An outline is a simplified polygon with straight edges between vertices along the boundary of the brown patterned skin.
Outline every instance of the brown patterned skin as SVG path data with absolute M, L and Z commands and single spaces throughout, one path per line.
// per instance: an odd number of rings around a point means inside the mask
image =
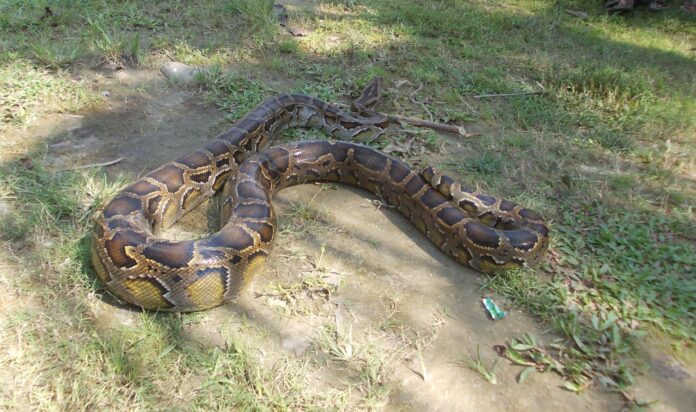
M 458 261 L 484 272 L 533 265 L 539 261 L 548 243 L 548 230 L 539 215 L 512 203 L 472 192 L 431 168 L 420 173 L 398 160 L 356 143 L 319 141 L 293 143 L 256 152 L 287 126 L 318 127 L 340 138 L 370 138 L 382 133 L 386 125 L 381 117 L 354 117 L 322 101 L 305 95 L 282 95 L 261 104 L 233 127 L 202 148 L 157 169 L 124 189 L 98 215 L 92 247 L 92 260 L 99 277 L 115 295 L 132 304 L 148 309 L 168 311 L 196 311 L 219 305 L 237 296 L 255 275 L 263 270 L 265 261 L 272 247 L 276 224 L 271 198 L 276 191 L 292 185 L 315 181 L 331 181 L 355 185 L 377 194 L 394 206 L 435 244 Z M 218 232 L 199 240 L 171 241 L 155 236 L 221 188 L 225 182 L 223 210 L 224 227 Z

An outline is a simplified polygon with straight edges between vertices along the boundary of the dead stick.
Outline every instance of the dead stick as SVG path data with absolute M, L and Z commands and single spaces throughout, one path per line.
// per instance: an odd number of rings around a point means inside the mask
M 445 124 L 422 119 L 397 115 L 384 114 L 380 113 L 385 116 L 391 121 L 394 121 L 400 123 L 405 123 L 413 126 L 429 128 L 459 135 L 465 137 L 473 137 L 481 134 L 481 131 L 468 131 L 465 127 Z
M 97 163 L 94 163 L 85 165 L 81 165 L 70 167 L 63 169 L 64 170 L 71 170 L 88 168 L 109 166 L 117 163 L 125 159 L 123 158 L 125 157 L 120 157 L 114 160 Z
M 525 95 L 529 95 L 542 94 L 545 92 L 543 91 L 534 91 L 530 92 L 520 92 L 516 93 L 496 94 L 492 94 L 474 95 L 473 97 L 476 99 L 486 98 L 503 97 L 518 96 Z
M 468 131 L 464 126 L 457 126 L 440 123 L 435 122 L 418 118 L 374 112 L 374 114 L 386 117 L 390 121 L 402 124 L 403 123 L 418 127 L 423 127 L 455 134 L 465 137 L 473 137 L 481 134 L 481 131 Z M 350 110 L 350 106 L 338 103 L 339 106 Z

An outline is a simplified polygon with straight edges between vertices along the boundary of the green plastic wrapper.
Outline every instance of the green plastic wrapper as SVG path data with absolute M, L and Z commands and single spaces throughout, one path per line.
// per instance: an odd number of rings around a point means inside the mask
M 484 298 L 482 301 L 484 306 L 487 310 L 493 320 L 499 320 L 505 317 L 506 315 L 493 301 L 492 299 L 488 298 Z

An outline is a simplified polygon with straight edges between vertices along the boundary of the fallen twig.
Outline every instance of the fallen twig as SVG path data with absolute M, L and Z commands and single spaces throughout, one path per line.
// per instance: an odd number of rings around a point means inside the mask
M 474 95 L 473 97 L 476 99 L 486 98 L 505 97 L 515 96 L 530 95 L 542 94 L 546 92 L 544 91 L 532 91 L 530 92 L 520 92 L 514 93 L 494 94 L 490 94 Z
M 109 166 L 120 162 L 126 158 L 122 157 L 119 157 L 119 158 L 109 161 L 102 162 L 98 163 L 93 163 L 91 164 L 74 166 L 63 169 L 64 170 L 72 170 L 88 168 Z
M 417 118 L 397 115 L 383 114 L 391 121 L 407 124 L 418 127 L 425 127 L 436 130 L 457 134 L 463 137 L 471 137 L 480 135 L 481 131 L 477 130 L 473 131 L 469 131 L 463 126 L 450 125 Z
M 481 131 L 477 130 L 473 131 L 469 131 L 463 126 L 450 125 L 431 121 L 413 117 L 404 116 L 389 114 L 378 112 L 374 112 L 375 115 L 384 116 L 391 122 L 395 122 L 401 124 L 406 124 L 417 127 L 424 127 L 436 130 L 459 135 L 463 137 L 471 137 L 480 135 Z M 350 110 L 350 106 L 338 103 L 337 106 Z

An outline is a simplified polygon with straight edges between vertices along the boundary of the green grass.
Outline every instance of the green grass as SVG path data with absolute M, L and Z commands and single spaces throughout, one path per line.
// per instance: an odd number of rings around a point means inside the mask
M 657 216 L 647 213 L 614 211 L 595 203 L 580 206 L 572 212 L 566 214 L 560 222 L 557 248 L 569 257 L 592 256 L 590 263 L 579 267 L 584 278 L 592 278 L 603 297 L 605 308 L 593 308 L 599 315 L 619 307 L 625 317 L 649 323 L 676 338 L 696 339 L 696 326 L 693 315 L 696 305 L 691 297 L 696 289 L 696 282 L 689 274 L 696 270 L 696 256 L 692 255 L 693 245 L 687 240 L 696 227 L 683 221 L 689 217 L 682 215 L 673 217 Z
M 236 120 L 270 95 L 283 91 L 302 91 L 330 101 L 349 101 L 375 74 L 384 77 L 387 88 L 380 110 L 459 124 L 472 121 L 485 125 L 484 135 L 466 141 L 418 133 L 405 158 L 434 163 L 463 182 L 540 210 L 552 223 L 552 241 L 548 260 L 541 268 L 484 279 L 483 285 L 552 327 L 560 340 L 544 344 L 528 336 L 508 337 L 508 355 L 530 368 L 560 372 L 570 390 L 580 391 L 595 383 L 623 391 L 643 368 L 640 347 L 646 335 L 689 363 L 696 359 L 694 313 L 696 256 L 693 176 L 696 170 L 696 86 L 693 81 L 695 25 L 676 8 L 655 15 L 641 11 L 625 16 L 604 16 L 596 2 L 417 0 L 323 2 L 310 13 L 290 9 L 290 17 L 309 31 L 307 37 L 292 37 L 276 25 L 271 12 L 272 1 L 149 2 L 54 1 L 48 16 L 41 1 L 0 0 L 0 132 L 32 125 L 43 112 L 76 112 L 97 101 L 81 74 L 97 72 L 104 61 L 151 70 L 167 59 L 213 68 L 203 80 L 201 95 L 225 113 L 225 122 Z M 17 272 L 10 285 L 28 304 L 2 316 L 3 341 L 18 351 L 0 354 L 0 361 L 21 372 L 22 383 L 10 408 L 30 405 L 39 409 L 111 408 L 116 409 L 317 409 L 335 399 L 357 408 L 377 405 L 388 396 L 393 363 L 402 361 L 365 344 L 351 365 L 358 401 L 344 392 L 316 397 L 303 389 L 303 364 L 288 359 L 274 367 L 260 364 L 241 341 L 213 349 L 184 340 L 182 329 L 205 322 L 195 316 L 140 315 L 134 325 L 98 325 L 96 295 L 102 293 L 89 270 L 86 238 L 92 213 L 117 187 L 98 174 L 48 171 L 40 167 L 41 152 L 16 155 L 37 160 L 33 169 L 13 160 L 0 165 L 0 198 L 5 209 L 0 216 L 3 247 L 11 247 L 2 262 Z M 282 224 L 283 236 L 306 236 L 327 222 L 307 202 L 294 204 Z M 275 291 L 295 303 L 313 285 L 289 283 Z M 409 141 L 411 135 L 388 137 L 374 145 L 381 148 Z M 583 9 L 591 15 L 586 21 L 566 15 L 564 8 Z M 331 354 L 347 343 L 330 334 L 334 347 L 317 345 Z M 540 94 L 485 98 L 476 95 L 539 92 Z M 15 147 L 14 136 L 4 133 L 0 147 Z M 412 351 L 422 347 L 405 338 L 401 345 Z M 290 138 L 308 136 L 293 130 Z M 299 302 L 302 313 L 313 310 Z
M 565 337 L 572 357 L 562 353 L 564 363 L 582 365 L 576 372 L 569 370 L 564 373 L 576 387 L 586 387 L 588 371 L 599 381 L 621 389 L 633 383 L 633 368 L 641 362 L 628 356 L 633 352 L 636 340 L 648 333 L 669 336 L 675 352 L 688 357 L 690 343 L 696 338 L 696 326 L 693 315 L 695 309 L 692 297 L 696 287 L 696 282 L 690 274 L 696 270 L 696 258 L 693 253 L 693 245 L 682 239 L 692 233 L 694 228 L 683 224 L 683 216 L 669 218 L 643 213 L 610 210 L 594 201 L 567 211 L 556 225 L 555 254 L 548 272 L 562 274 L 550 282 L 543 282 L 527 273 L 521 272 L 490 279 L 485 286 L 505 295 L 514 303 L 527 309 L 544 320 L 552 322 Z
M 51 72 L 41 67 L 37 67 L 27 60 L 22 58 L 4 60 L 0 65 L 0 114 L 0 131 L 11 125 L 21 126 L 46 111 L 74 111 L 92 104 L 96 99 L 92 93 L 80 82 L 70 80 L 62 73 Z
M 240 74 L 232 72 L 225 73 L 218 67 L 213 67 L 210 73 L 202 78 L 203 84 L 209 92 L 208 99 L 214 102 L 219 109 L 226 113 L 225 120 L 232 122 L 236 121 L 251 110 L 265 99 L 272 95 L 266 87 L 259 81 L 249 79 Z
M 22 340 L 22 357 L 41 359 L 41 367 L 45 369 L 40 380 L 27 380 L 26 385 L 15 393 L 18 399 L 27 401 L 44 409 L 59 406 L 66 409 L 82 408 L 87 406 L 127 409 L 135 407 L 160 408 L 198 408 L 262 410 L 292 410 L 307 401 L 297 389 L 297 383 L 302 381 L 301 366 L 290 358 L 284 363 L 295 368 L 262 370 L 241 345 L 233 342 L 223 348 L 202 346 L 182 339 L 178 335 L 184 326 L 181 319 L 143 314 L 134 326 L 112 327 L 109 333 L 91 334 L 93 326 L 87 317 L 89 308 L 71 307 L 69 311 L 66 307 L 53 309 L 50 318 L 30 311 L 16 313 L 13 317 L 3 322 L 3 327 L 12 328 Z M 60 324 L 71 321 L 75 336 L 56 334 L 42 326 Z M 15 376 L 23 381 L 32 377 L 32 370 L 23 370 Z M 5 359 L 21 364 L 22 359 Z M 80 315 L 84 316 L 81 322 L 74 321 Z
M 499 383 L 494 372 L 499 360 L 495 361 L 489 366 L 489 363 L 481 353 L 480 347 L 477 347 L 477 353 L 466 358 L 458 362 L 458 364 L 474 372 L 483 379 L 491 384 L 496 385 Z
M 67 42 L 63 44 L 54 42 L 46 38 L 41 38 L 31 43 L 31 49 L 34 56 L 40 64 L 50 68 L 60 68 L 70 65 L 78 59 L 82 53 L 82 48 L 79 43 Z
M 260 42 L 272 40 L 277 31 L 277 22 L 273 16 L 272 9 L 274 2 L 273 0 L 235 0 L 230 2 L 226 6 L 241 16 L 247 27 L 247 33 L 254 39 Z
M 104 62 L 113 63 L 121 66 L 127 62 L 134 64 L 138 63 L 140 52 L 140 36 L 138 32 L 132 33 L 125 33 L 115 28 L 107 29 L 103 22 L 88 20 L 90 27 L 90 35 L 93 48 Z

